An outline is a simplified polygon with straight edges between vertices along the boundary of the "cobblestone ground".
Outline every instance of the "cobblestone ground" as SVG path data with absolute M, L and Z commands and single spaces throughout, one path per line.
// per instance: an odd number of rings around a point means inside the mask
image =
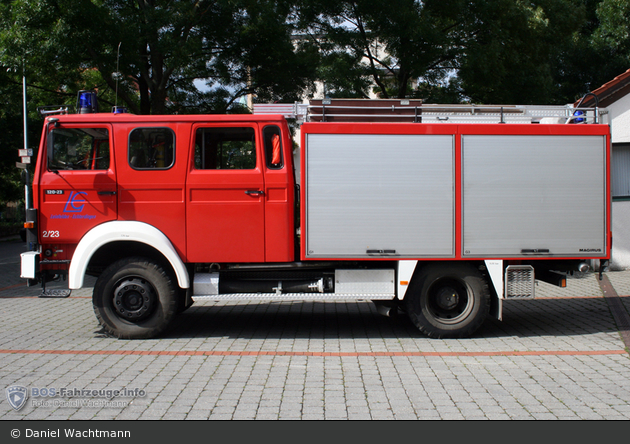
M 125 341 L 103 336 L 91 308 L 91 287 L 76 291 L 67 299 L 37 299 L 40 289 L 24 287 L 19 278 L 18 256 L 23 247 L 15 242 L 0 242 L 0 387 L 24 386 L 32 393 L 24 407 L 16 412 L 3 396 L 0 406 L 0 419 L 170 419 L 630 419 L 630 357 L 595 274 L 569 280 L 567 288 L 561 289 L 540 282 L 534 301 L 504 301 L 503 321 L 490 320 L 472 339 L 441 340 L 429 339 L 418 332 L 405 317 L 391 318 L 380 316 L 370 302 L 198 303 L 178 317 L 173 328 L 161 339 Z M 627 311 L 630 307 L 630 272 L 606 272 Z M 77 395 L 48 398 L 32 396 L 33 387 L 75 390 Z M 77 393 L 81 390 L 129 390 L 128 396 L 110 399 Z

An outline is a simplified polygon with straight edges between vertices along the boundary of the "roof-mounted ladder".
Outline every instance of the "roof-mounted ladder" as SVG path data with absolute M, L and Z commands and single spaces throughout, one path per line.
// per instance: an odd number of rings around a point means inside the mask
M 308 122 L 402 122 L 425 123 L 504 123 L 539 124 L 554 123 L 558 124 L 575 123 L 584 124 L 605 123 L 603 117 L 607 115 L 607 110 L 600 108 L 576 108 L 571 105 L 559 106 L 517 105 L 479 105 L 469 104 L 455 105 L 425 104 L 420 100 L 409 99 L 385 100 L 339 99 L 318 99 L 308 103 L 280 104 L 254 104 L 254 114 L 281 114 L 287 118 L 297 119 L 299 123 Z

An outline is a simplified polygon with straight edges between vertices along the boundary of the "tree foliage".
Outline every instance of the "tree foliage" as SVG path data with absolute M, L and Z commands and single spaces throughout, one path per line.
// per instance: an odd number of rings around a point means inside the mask
M 318 54 L 307 45 L 294 46 L 292 42 L 293 29 L 287 17 L 292 12 L 289 4 L 272 1 L 236 0 L 163 1 L 153 0 L 23 0 L 13 2 L 3 10 L 3 30 L 0 40 L 5 49 L 2 57 L 5 63 L 18 65 L 26 58 L 29 71 L 37 74 L 54 68 L 60 91 L 74 93 L 80 87 L 98 88 L 100 98 L 110 105 L 115 101 L 113 93 L 133 112 L 139 114 L 185 112 L 224 112 L 241 96 L 254 91 L 266 99 L 296 98 L 311 86 L 314 70 L 312 60 Z M 194 82 L 205 82 L 206 87 L 197 88 Z M 120 82 L 116 81 L 115 72 L 120 72 Z
M 0 140 L 0 176 L 2 183 L 0 190 L 0 203 L 15 201 L 22 197 L 23 191 L 20 180 L 20 170 L 15 167 L 15 163 L 20 160 L 18 156 L 18 149 L 23 148 L 23 138 L 22 113 L 20 108 L 22 100 L 21 91 L 16 82 L 17 76 L 10 71 L 0 70 L 0 132 L 2 136 Z
M 462 88 L 473 101 L 485 103 L 521 103 L 525 104 L 542 103 L 556 103 L 557 60 L 560 52 L 570 44 L 575 30 L 579 28 L 584 19 L 585 12 L 583 4 L 569 0 L 537 0 L 526 2 L 507 0 L 497 0 L 490 2 L 475 2 L 471 15 L 477 19 L 471 30 L 475 37 L 468 43 L 465 56 L 462 61 L 459 72 L 462 83 Z
M 301 8 L 302 25 L 310 39 L 319 43 L 323 57 L 319 76 L 330 85 L 330 93 L 334 95 L 369 96 L 371 83 L 377 86 L 375 90 L 382 98 L 415 96 L 414 83 L 420 78 L 431 85 L 445 80 L 457 66 L 457 60 L 461 53 L 467 2 L 458 0 L 446 2 L 438 0 L 417 1 L 413 0 L 390 0 L 384 8 L 382 2 L 374 0 L 346 1 L 307 0 Z
M 589 28 L 594 0 L 534 0 L 530 1 L 498 0 L 465 1 L 461 0 L 390 0 L 385 8 L 376 0 L 335 1 L 328 0 L 308 0 L 302 8 L 304 27 L 311 38 L 319 43 L 324 56 L 320 68 L 320 76 L 328 85 L 327 92 L 331 95 L 367 96 L 376 91 L 380 97 L 418 97 L 426 101 L 449 102 L 467 100 L 484 103 L 560 103 L 567 100 L 567 91 L 561 87 L 567 82 L 580 91 L 588 82 L 576 56 L 588 46 L 595 60 L 597 52 L 588 41 L 594 28 Z M 581 80 L 584 84 L 576 85 L 575 79 Z M 377 86 L 370 92 L 371 85 Z

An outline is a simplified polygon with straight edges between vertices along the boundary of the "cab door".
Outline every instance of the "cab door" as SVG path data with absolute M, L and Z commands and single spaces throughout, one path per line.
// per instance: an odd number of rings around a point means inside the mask
M 39 230 L 40 241 L 44 244 L 76 244 L 92 227 L 117 218 L 116 174 L 114 169 L 111 125 L 103 124 L 82 125 L 78 124 L 59 124 L 48 128 L 43 166 L 40 171 L 39 184 Z
M 186 188 L 186 204 L 187 250 L 189 262 L 265 262 L 265 195 L 262 152 L 256 123 L 213 123 L 193 125 L 194 157 L 191 162 Z

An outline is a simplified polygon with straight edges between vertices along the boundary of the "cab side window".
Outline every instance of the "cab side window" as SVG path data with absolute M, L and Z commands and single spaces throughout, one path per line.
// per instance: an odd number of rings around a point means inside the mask
M 173 131 L 168 128 L 137 128 L 132 130 L 129 137 L 128 154 L 128 160 L 132 168 L 141 170 L 146 169 L 168 169 L 173 166 L 175 158 L 174 148 L 175 146 L 175 137 Z
M 282 143 L 280 129 L 278 126 L 266 126 L 263 131 L 266 161 L 268 169 L 280 169 L 284 166 L 282 152 Z
M 197 129 L 195 137 L 195 169 L 256 169 L 256 155 L 255 132 L 253 128 L 249 127 L 228 127 L 222 128 L 213 127 L 209 128 L 201 128 Z
M 109 168 L 110 159 L 109 148 L 109 133 L 107 129 L 103 128 L 67 128 L 54 128 L 51 132 L 49 140 L 48 165 L 49 170 L 105 170 Z

